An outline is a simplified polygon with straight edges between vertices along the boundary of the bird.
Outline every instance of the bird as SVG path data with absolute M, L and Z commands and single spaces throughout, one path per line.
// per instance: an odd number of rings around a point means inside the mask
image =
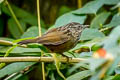
M 56 53 L 62 54 L 67 51 L 75 47 L 77 44 L 80 38 L 82 32 L 86 27 L 87 29 L 89 25 L 84 25 L 77 22 L 73 22 L 66 24 L 62 26 L 55 28 L 49 30 L 40 37 L 34 38 L 36 39 L 32 39 L 24 40 L 17 43 L 21 45 L 25 44 L 34 43 L 42 44 L 50 50 L 51 52 Z

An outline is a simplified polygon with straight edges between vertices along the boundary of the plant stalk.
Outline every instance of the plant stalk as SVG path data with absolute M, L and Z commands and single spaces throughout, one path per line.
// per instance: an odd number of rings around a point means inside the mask
M 15 15 L 15 14 L 12 9 L 8 1 L 6 0 L 5 3 L 6 3 L 11 14 L 16 23 L 19 30 L 22 35 L 24 32 L 20 23 Z

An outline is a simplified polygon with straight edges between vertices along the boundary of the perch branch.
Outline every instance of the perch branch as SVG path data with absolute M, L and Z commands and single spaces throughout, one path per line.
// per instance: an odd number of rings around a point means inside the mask
M 13 43 L 9 41 L 1 40 L 0 41 L 0 45 L 5 45 L 10 46 L 8 45 L 13 45 Z
M 50 57 L 0 57 L 0 62 L 7 62 L 5 63 L 10 62 L 54 62 L 54 58 Z M 71 58 L 70 60 L 69 58 L 69 62 L 72 63 L 77 63 L 81 61 L 87 60 L 88 59 L 78 58 Z M 63 57 L 59 59 L 59 61 L 64 63 L 68 62 L 68 60 L 66 57 Z

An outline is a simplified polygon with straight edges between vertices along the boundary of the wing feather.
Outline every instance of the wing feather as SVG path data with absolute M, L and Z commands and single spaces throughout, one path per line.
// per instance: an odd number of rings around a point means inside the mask
M 37 39 L 37 41 L 35 42 L 40 43 L 44 45 L 57 45 L 62 44 L 68 41 L 69 39 L 67 35 L 65 34 L 63 34 L 65 33 L 61 31 L 57 31 L 56 29 L 51 30 L 53 31 L 49 31 L 41 37 Z M 48 35 L 48 33 L 49 33 L 49 34 Z

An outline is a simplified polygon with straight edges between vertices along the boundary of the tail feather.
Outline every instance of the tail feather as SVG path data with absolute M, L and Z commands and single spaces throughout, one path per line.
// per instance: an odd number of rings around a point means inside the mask
M 37 41 L 34 39 L 30 39 L 28 40 L 23 40 L 23 41 L 16 43 L 22 45 L 23 44 L 34 43 Z

